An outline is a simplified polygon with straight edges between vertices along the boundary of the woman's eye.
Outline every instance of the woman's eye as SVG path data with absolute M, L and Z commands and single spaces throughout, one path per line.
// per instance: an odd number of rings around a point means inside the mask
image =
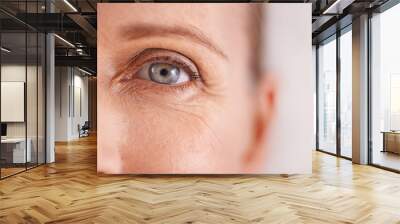
M 189 75 L 182 69 L 175 65 L 167 63 L 159 62 L 153 62 L 155 63 L 150 63 L 146 65 L 141 69 L 140 69 L 138 73 L 138 77 L 144 79 L 152 81 L 160 84 L 171 85 L 182 84 L 186 82 L 190 81 L 190 75 Z

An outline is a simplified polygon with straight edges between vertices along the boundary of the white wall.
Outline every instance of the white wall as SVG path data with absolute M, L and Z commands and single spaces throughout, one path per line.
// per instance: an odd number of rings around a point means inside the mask
M 70 82 L 69 67 L 56 67 L 55 70 L 55 141 L 67 141 L 68 139 L 69 127 L 68 123 L 69 111 L 69 88 Z
M 45 139 L 44 138 L 45 133 L 44 106 L 44 77 L 41 66 L 31 65 L 25 66 L 25 64 L 20 64 L 15 63 L 11 64 L 3 64 L 1 67 L 1 82 L 22 82 L 26 83 L 26 106 L 22 107 L 20 112 L 25 113 L 26 111 L 27 119 L 28 120 L 20 122 L 7 122 L 7 137 L 14 138 L 14 137 L 19 138 L 27 136 L 30 140 L 32 153 L 32 161 L 36 162 L 36 158 L 38 158 L 40 163 L 44 162 Z M 12 110 L 12 108 L 4 107 L 0 109 L 4 112 L 4 110 Z M 2 95 L 2 98 L 7 98 L 7 95 Z M 39 156 L 36 157 L 38 152 Z M 8 111 L 12 113 L 14 111 Z
M 28 73 L 28 75 L 35 74 L 36 76 L 36 66 L 29 66 L 25 67 L 25 65 L 15 64 L 7 64 L 1 66 L 1 81 L 5 82 L 10 81 L 26 82 L 25 77 L 26 79 L 26 70 Z M 7 122 L 7 133 L 8 137 L 25 137 L 25 122 Z M 27 104 L 32 103 L 30 102 L 35 102 L 35 103 L 31 105 L 26 105 L 30 107 L 28 112 L 34 111 L 37 106 L 36 104 L 36 88 L 27 88 Z M 36 113 L 27 113 L 28 122 L 34 121 L 36 124 Z M 36 85 L 36 80 L 32 80 L 28 77 L 30 85 Z M 33 131 L 30 131 L 30 127 L 34 127 L 32 124 L 28 124 L 28 138 L 30 133 L 33 133 Z M 1 108 L 1 110 L 7 110 L 7 108 Z M 36 126 L 32 129 L 36 130 Z
M 312 66 L 311 13 L 311 4 L 286 4 L 281 3 L 277 4 L 267 4 L 266 13 L 264 35 L 267 41 L 265 45 L 264 52 L 266 56 L 265 62 L 266 70 L 270 72 L 269 75 L 277 75 L 277 98 L 276 96 L 277 110 L 274 112 L 276 117 L 270 131 L 267 159 L 266 160 L 266 173 L 285 173 L 289 174 L 298 173 L 311 173 L 312 163 L 312 149 L 315 148 L 313 131 L 315 126 L 313 120 L 314 109 L 313 104 L 313 100 L 315 85 L 315 76 L 311 67 Z
M 2 65 L 1 68 L 1 81 L 16 81 L 25 82 L 26 68 L 24 63 L 24 65 L 14 64 L 10 64 L 6 65 Z M 23 122 L 13 122 L 11 123 L 7 123 L 7 133 L 8 137 L 25 137 L 25 123 Z M 0 109 L 4 110 L 7 108 L 2 108 Z M 28 69 L 30 69 L 29 66 Z
M 313 92 L 313 112 L 314 110 L 313 117 L 313 127 L 314 125 L 313 131 L 314 135 L 313 142 L 314 146 L 316 146 L 317 139 L 316 138 L 317 134 L 316 125 L 317 118 L 316 120 L 317 114 L 316 115 L 317 107 L 316 109 L 317 104 L 317 100 L 316 85 L 316 77 L 317 73 L 316 68 L 316 63 L 317 63 L 316 59 L 317 50 L 315 45 L 313 45 L 312 48 L 312 66 L 313 84 L 314 87 Z M 317 147 L 312 148 L 315 150 L 316 148 Z
M 79 138 L 78 128 L 78 124 L 83 125 L 88 119 L 88 78 L 81 72 L 75 68 L 69 67 L 56 67 L 55 110 L 55 141 L 67 141 Z M 81 112 L 80 114 L 79 105 L 81 105 Z
M 71 111 L 72 111 L 71 128 L 71 133 L 72 138 L 78 138 L 79 136 L 78 128 L 78 124 L 82 126 L 86 120 L 87 122 L 88 120 L 88 78 L 86 77 L 81 76 L 82 73 L 78 73 L 78 75 L 76 75 L 76 69 L 75 71 L 74 80 L 73 84 L 74 88 L 73 87 L 74 91 L 73 93 L 75 95 L 70 97 L 75 101 L 70 103 L 74 105 L 74 106 Z

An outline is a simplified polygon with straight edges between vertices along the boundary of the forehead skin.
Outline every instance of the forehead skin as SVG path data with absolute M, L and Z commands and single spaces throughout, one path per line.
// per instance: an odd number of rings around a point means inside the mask
M 102 45 L 101 50 L 103 51 L 99 59 L 104 56 L 114 59 L 108 61 L 109 70 L 108 75 L 117 71 L 113 70 L 124 63 L 124 59 L 132 57 L 126 52 L 130 39 L 129 28 L 133 34 L 136 26 L 149 26 L 153 25 L 172 28 L 177 26 L 186 28 L 190 30 L 199 31 L 205 36 L 219 49 L 229 57 L 227 63 L 234 63 L 238 60 L 242 61 L 249 56 L 248 45 L 239 43 L 250 43 L 249 33 L 254 32 L 247 18 L 250 18 L 254 12 L 249 4 L 198 4 L 194 3 L 190 4 L 167 4 L 135 3 L 134 7 L 130 4 L 117 4 L 103 3 L 98 5 L 99 17 L 99 36 L 99 45 Z M 180 42 L 188 42 L 186 37 L 171 36 L 174 42 L 168 42 L 164 40 L 165 45 L 171 45 L 180 44 L 179 47 L 186 48 Z M 183 53 L 191 49 L 182 49 Z M 194 46 L 189 44 L 188 48 Z

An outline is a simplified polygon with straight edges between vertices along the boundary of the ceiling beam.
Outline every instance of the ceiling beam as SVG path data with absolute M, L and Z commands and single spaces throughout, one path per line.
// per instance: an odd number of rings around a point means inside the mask
M 58 66 L 72 66 L 87 67 L 94 71 L 96 71 L 97 61 L 95 57 L 87 56 L 55 56 L 55 65 Z
M 72 14 L 68 14 L 67 16 L 83 29 L 92 39 L 93 37 L 95 42 L 97 38 L 97 32 L 96 28 L 91 25 L 87 20 L 87 19 L 80 14 L 75 14 L 76 13 Z

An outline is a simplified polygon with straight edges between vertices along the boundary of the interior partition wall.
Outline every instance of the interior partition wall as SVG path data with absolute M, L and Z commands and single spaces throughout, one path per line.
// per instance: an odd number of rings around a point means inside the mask
M 350 25 L 336 32 L 336 34 L 331 36 L 318 44 L 316 52 L 317 90 L 317 150 L 349 159 L 352 157 L 352 148 L 351 144 L 352 140 L 352 67 L 352 27 Z
M 46 43 L 45 34 L 23 22 L 22 17 L 28 13 L 38 13 L 43 11 L 42 5 L 44 1 L 2 1 L 0 4 L 0 17 L 1 21 L 0 26 L 0 44 L 1 48 L 0 65 L 1 69 L 0 78 L 1 83 L 0 88 L 1 95 L 0 100 L 1 141 L 0 148 L 0 178 L 2 179 L 24 171 L 42 164 L 46 162 L 45 143 L 45 96 L 46 88 L 45 77 Z M 14 9 L 17 11 L 7 11 L 7 9 Z

